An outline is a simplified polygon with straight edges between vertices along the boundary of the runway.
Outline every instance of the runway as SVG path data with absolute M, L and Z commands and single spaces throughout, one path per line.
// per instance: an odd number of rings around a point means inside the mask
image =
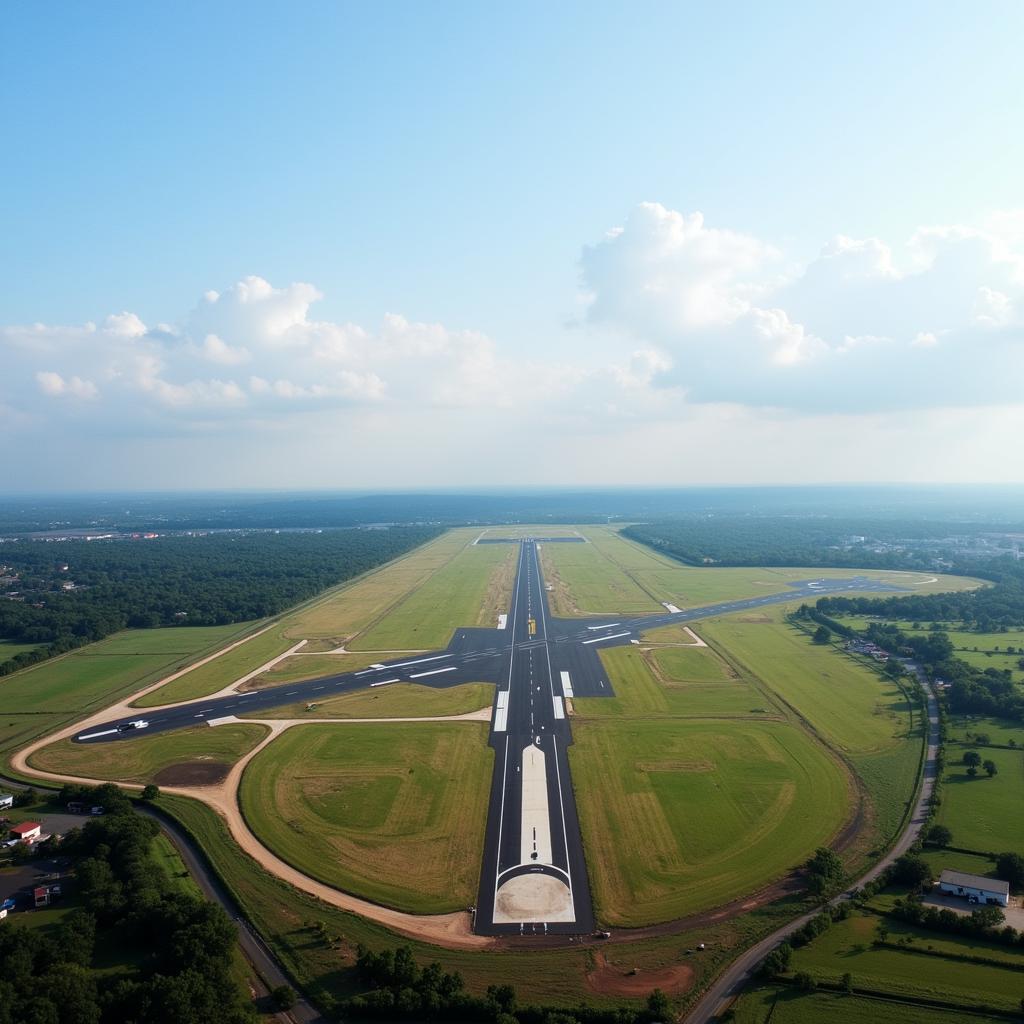
M 474 927 L 479 934 L 584 934 L 595 930 L 593 908 L 567 754 L 573 739 L 564 701 L 575 696 L 609 697 L 615 694 L 597 650 L 636 642 L 646 630 L 838 592 L 899 592 L 903 589 L 863 577 L 836 579 L 813 578 L 792 583 L 781 593 L 634 618 L 554 619 L 549 614 L 536 539 L 487 540 L 521 545 L 512 602 L 504 629 L 458 628 L 447 649 L 380 663 L 361 670 L 158 709 L 140 710 L 134 718 L 116 719 L 74 737 L 80 743 L 113 742 L 226 719 L 298 702 L 317 702 L 349 692 L 404 683 L 446 688 L 468 682 L 490 682 L 496 686 L 489 739 L 495 758 Z M 146 722 L 145 726 L 126 728 L 131 722 Z

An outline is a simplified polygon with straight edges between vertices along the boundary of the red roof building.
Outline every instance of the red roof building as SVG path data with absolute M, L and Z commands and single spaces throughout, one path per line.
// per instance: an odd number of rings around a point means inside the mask
M 41 824 L 33 822 L 24 822 L 14 826 L 10 830 L 11 837 L 26 842 L 30 842 L 41 835 Z

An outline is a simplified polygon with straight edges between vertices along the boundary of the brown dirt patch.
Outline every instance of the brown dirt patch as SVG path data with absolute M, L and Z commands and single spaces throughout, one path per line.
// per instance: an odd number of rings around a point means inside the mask
M 677 996 L 688 992 L 694 984 L 694 970 L 683 963 L 654 970 L 634 970 L 608 964 L 603 954 L 597 954 L 595 968 L 586 975 L 588 985 L 593 991 L 606 995 L 638 998 L 647 995 L 655 988 L 659 988 L 668 996 Z
M 751 614 L 753 615 L 741 616 L 736 617 L 736 621 L 745 623 L 762 624 L 767 624 L 773 621 L 769 616 L 762 614 Z
M 153 776 L 156 785 L 171 786 L 210 786 L 219 784 L 226 778 L 231 766 L 225 763 L 210 761 L 199 761 L 195 762 L 184 762 L 164 767 Z

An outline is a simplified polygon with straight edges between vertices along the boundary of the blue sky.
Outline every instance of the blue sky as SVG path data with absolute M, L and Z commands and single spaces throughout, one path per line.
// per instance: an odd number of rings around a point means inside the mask
M 0 168 L 0 448 L 9 488 L 148 487 L 800 482 L 812 480 L 1024 480 L 1024 464 L 1004 439 L 1024 423 L 1018 396 L 1024 344 L 1024 165 L 1019 48 L 1024 12 L 1018 3 L 821 5 L 188 3 L 23 5 L 7 10 L 0 39 L 0 100 L 5 156 Z M 912 467 L 886 449 L 891 441 L 928 450 Z

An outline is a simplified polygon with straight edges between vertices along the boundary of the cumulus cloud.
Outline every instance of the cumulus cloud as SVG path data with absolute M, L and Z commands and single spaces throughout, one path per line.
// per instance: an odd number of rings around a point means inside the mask
M 71 396 L 79 398 L 91 399 L 97 397 L 98 391 L 93 382 L 74 376 L 66 380 L 58 373 L 51 371 L 39 371 L 34 375 L 42 393 L 51 397 L 64 396 Z
M 835 235 L 806 266 L 795 265 L 769 243 L 738 232 L 708 226 L 700 214 L 684 214 L 645 202 L 619 227 L 581 254 L 581 274 L 589 301 L 587 321 L 657 346 L 672 363 L 651 382 L 681 388 L 689 402 L 726 402 L 817 411 L 857 411 L 1017 402 L 1024 369 L 1024 323 L 1020 313 L 1024 290 L 1024 230 L 1021 219 L 1007 214 L 984 226 L 924 226 L 900 247 L 878 239 Z

